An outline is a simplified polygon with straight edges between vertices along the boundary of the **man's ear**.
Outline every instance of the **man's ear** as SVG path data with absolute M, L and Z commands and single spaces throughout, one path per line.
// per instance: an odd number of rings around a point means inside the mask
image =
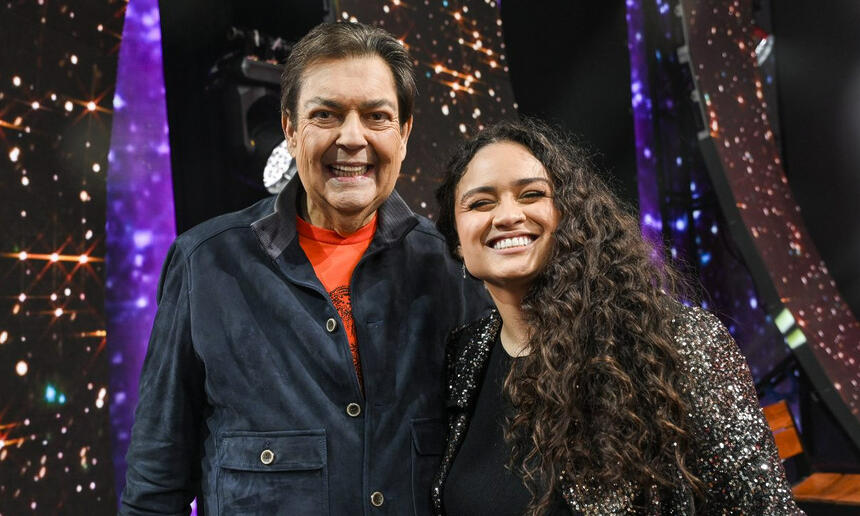
M 409 137 L 410 136 L 413 122 L 413 118 L 411 115 L 401 126 L 401 139 L 402 137 L 401 146 L 401 159 L 405 158 L 407 149 L 407 145 Z
M 282 113 L 281 122 L 282 130 L 287 144 L 287 148 L 290 155 L 294 155 L 296 134 L 295 131 L 296 129 L 291 122 L 289 113 Z

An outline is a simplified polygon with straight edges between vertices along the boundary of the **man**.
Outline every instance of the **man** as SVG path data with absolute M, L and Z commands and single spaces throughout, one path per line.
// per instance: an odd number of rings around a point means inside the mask
M 444 397 L 442 375 L 445 338 L 450 329 L 479 315 L 487 305 L 478 285 L 467 279 L 447 255 L 444 242 L 429 221 L 413 214 L 394 190 L 411 129 L 415 89 L 411 60 L 400 43 L 384 31 L 359 24 L 322 24 L 305 36 L 292 51 L 282 79 L 282 124 L 291 154 L 296 157 L 298 173 L 279 196 L 202 224 L 177 239 L 169 253 L 158 292 L 159 307 L 143 369 L 121 512 L 125 514 L 185 514 L 194 496 L 206 515 L 229 514 L 429 514 L 429 490 L 443 444 Z

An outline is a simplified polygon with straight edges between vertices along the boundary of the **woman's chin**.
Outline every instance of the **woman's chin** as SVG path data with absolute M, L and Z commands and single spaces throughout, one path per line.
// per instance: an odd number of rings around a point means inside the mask
M 524 293 L 532 284 L 539 271 L 533 271 L 499 271 L 495 274 L 489 274 L 482 278 L 477 277 L 484 282 L 487 287 L 494 290 Z

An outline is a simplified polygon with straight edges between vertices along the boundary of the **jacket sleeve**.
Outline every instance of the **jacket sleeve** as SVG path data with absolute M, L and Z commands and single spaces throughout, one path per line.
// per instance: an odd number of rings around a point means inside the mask
M 682 354 L 686 355 L 688 371 L 692 379 L 691 390 L 695 463 L 687 465 L 698 474 L 706 489 L 706 498 L 703 509 L 705 514 L 744 514 L 799 515 L 805 514 L 796 506 L 781 464 L 770 429 L 759 406 L 755 388 L 746 361 L 725 327 L 712 315 L 702 310 L 694 309 L 682 317 L 678 337 Z
M 140 378 L 139 396 L 127 459 L 126 485 L 123 492 L 119 513 L 125 515 L 188 514 L 200 479 L 200 429 L 202 420 L 203 390 L 203 368 L 193 349 L 191 339 L 189 297 L 191 289 L 187 260 L 175 242 L 170 249 L 162 272 L 157 295 L 158 308 Z

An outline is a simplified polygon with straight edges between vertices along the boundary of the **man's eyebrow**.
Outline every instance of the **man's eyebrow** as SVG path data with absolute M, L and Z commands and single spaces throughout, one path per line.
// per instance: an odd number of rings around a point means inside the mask
M 328 98 L 318 96 L 308 99 L 305 103 L 305 108 L 315 105 L 319 105 L 339 110 L 344 108 L 343 104 Z M 360 110 L 368 110 L 383 107 L 388 107 L 392 109 L 396 109 L 396 107 L 389 99 L 377 99 L 364 102 L 360 105 Z
M 396 107 L 390 100 L 386 99 L 377 99 L 362 103 L 359 107 L 363 110 L 375 109 L 382 107 L 388 107 L 392 109 L 396 109 Z
M 319 105 L 330 108 L 335 109 L 342 109 L 343 105 L 340 103 L 331 99 L 326 98 L 318 96 L 308 99 L 303 106 L 308 107 L 312 105 Z

